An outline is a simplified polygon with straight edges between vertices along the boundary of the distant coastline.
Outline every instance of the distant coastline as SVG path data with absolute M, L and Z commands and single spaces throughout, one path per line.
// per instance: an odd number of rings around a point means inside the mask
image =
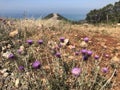
M 27 18 L 32 18 L 39 19 L 44 17 L 48 15 L 49 13 L 44 14 L 46 13 L 19 13 L 13 12 L 15 13 L 3 13 L 1 14 L 0 12 L 0 17 L 11 18 L 17 18 L 17 19 L 26 17 Z M 86 14 L 84 13 L 79 14 L 77 13 L 72 14 L 74 13 L 60 13 L 61 15 L 68 19 L 73 21 L 77 21 L 84 20 L 86 16 Z

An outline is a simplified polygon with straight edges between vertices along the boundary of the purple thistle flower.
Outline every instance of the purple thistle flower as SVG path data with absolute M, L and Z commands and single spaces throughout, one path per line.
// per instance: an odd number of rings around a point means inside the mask
M 105 57 L 108 58 L 110 56 L 107 54 L 105 54 Z
M 14 54 L 10 53 L 12 54 L 9 54 L 8 58 L 11 59 L 15 58 L 14 57 Z
M 85 42 L 88 42 L 89 40 L 88 36 L 87 38 L 86 36 L 84 39 Z
M 27 40 L 27 42 L 29 45 L 33 44 L 33 40 Z
M 72 69 L 71 73 L 75 76 L 79 76 L 81 72 L 81 69 L 76 67 Z
M 63 37 L 61 37 L 60 40 L 60 42 L 64 42 L 65 38 Z
M 22 53 L 22 50 L 20 49 L 19 48 L 17 52 L 20 54 Z
M 78 56 L 79 54 L 78 50 L 77 52 L 76 50 L 75 55 Z
M 109 72 L 108 71 L 108 68 L 104 67 L 103 69 L 102 67 L 102 72 L 105 73 Z
M 58 44 L 58 47 L 61 48 L 63 46 L 60 44 Z
M 81 52 L 82 54 L 86 54 L 87 50 L 86 49 L 82 49 Z
M 99 56 L 97 55 L 94 56 L 95 59 L 99 59 Z
M 38 40 L 39 45 L 40 44 L 43 44 L 43 40 Z
M 92 55 L 92 51 L 87 51 L 87 53 L 90 57 Z
M 36 69 L 40 68 L 41 64 L 37 59 L 34 63 L 33 61 L 32 67 L 35 69 Z
M 83 55 L 83 60 L 86 61 L 88 60 L 89 56 L 87 55 Z
M 61 58 L 61 55 L 58 51 L 55 55 L 56 57 Z
M 24 69 L 24 66 L 20 66 L 17 68 L 21 71 L 25 70 Z

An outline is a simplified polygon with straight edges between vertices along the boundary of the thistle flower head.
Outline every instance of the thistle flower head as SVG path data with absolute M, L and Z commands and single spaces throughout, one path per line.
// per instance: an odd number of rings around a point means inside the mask
M 23 50 L 19 49 L 17 51 L 18 53 L 22 53 L 20 52 Z
M 39 45 L 40 44 L 43 44 L 43 40 L 38 40 Z
M 88 42 L 89 40 L 88 36 L 87 38 L 86 36 L 84 39 L 85 42 Z
M 58 47 L 61 48 L 63 46 L 60 44 L 58 44 Z
M 78 56 L 79 54 L 78 50 L 77 52 L 76 50 L 75 55 Z
M 14 54 L 10 53 L 12 54 L 9 54 L 8 58 L 10 59 L 14 58 Z
M 32 66 L 35 70 L 36 69 L 40 68 L 41 64 L 38 60 L 37 60 L 33 62 Z
M 60 37 L 60 42 L 64 42 L 65 38 L 64 37 Z
M 87 51 L 87 53 L 90 57 L 92 55 L 92 51 Z
M 20 55 L 23 51 L 24 50 L 19 49 L 17 51 Z
M 82 49 L 81 52 L 82 54 L 86 54 L 87 50 L 86 49 Z
M 56 57 L 61 58 L 61 55 L 58 51 L 55 55 Z
M 29 45 L 33 44 L 33 40 L 27 40 L 27 42 Z
M 105 57 L 108 58 L 110 56 L 107 54 L 105 54 Z
M 88 60 L 89 56 L 87 55 L 83 55 L 83 60 L 86 61 Z
M 81 69 L 76 67 L 72 69 L 71 73 L 75 76 L 79 76 L 81 72 Z
M 95 59 L 99 59 L 99 56 L 97 55 L 94 56 Z
M 21 71 L 25 70 L 24 69 L 24 66 L 20 66 L 17 68 Z
M 109 72 L 108 71 L 108 69 L 109 68 L 106 67 L 102 68 L 102 72 L 105 73 Z

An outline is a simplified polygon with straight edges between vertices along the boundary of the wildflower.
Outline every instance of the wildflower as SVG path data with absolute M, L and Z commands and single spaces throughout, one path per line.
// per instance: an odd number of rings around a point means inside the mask
M 32 67 L 35 69 L 36 69 L 40 68 L 41 64 L 37 59 L 34 63 L 33 61 Z
M 105 54 L 105 57 L 108 58 L 110 56 L 107 54 Z
M 81 72 L 81 69 L 76 67 L 72 69 L 71 73 L 75 76 L 79 76 Z
M 24 51 L 20 49 L 19 48 L 17 52 L 20 54 Z
M 40 44 L 43 44 L 43 40 L 38 40 L 39 45 Z
M 95 59 L 99 59 L 99 56 L 97 55 L 94 56 Z
M 24 66 L 20 66 L 17 68 L 21 71 L 25 70 L 24 69 Z
M 14 54 L 10 53 L 12 54 L 9 54 L 8 58 L 10 59 L 14 58 Z
M 77 50 L 75 53 L 76 56 L 80 54 L 79 53 Z
M 88 60 L 89 56 L 87 55 L 83 55 L 83 59 L 84 61 Z
M 55 55 L 56 57 L 61 58 L 61 55 L 58 51 Z
M 87 53 L 90 57 L 92 55 L 92 51 L 87 51 Z
M 102 67 L 102 72 L 105 73 L 109 72 L 108 71 L 108 68 L 104 67 L 103 69 Z
M 85 42 L 88 42 L 89 40 L 88 36 L 87 38 L 86 36 L 84 39 Z
M 27 40 L 27 42 L 29 45 L 33 44 L 33 40 Z
M 82 54 L 86 54 L 87 50 L 86 49 L 82 49 L 81 52 Z
M 64 42 L 65 38 L 63 37 L 61 37 L 60 40 L 60 42 Z
M 55 46 L 54 47 L 55 50 L 59 50 L 61 48 L 57 45 Z
M 61 48 L 63 46 L 60 44 L 58 44 L 58 47 Z

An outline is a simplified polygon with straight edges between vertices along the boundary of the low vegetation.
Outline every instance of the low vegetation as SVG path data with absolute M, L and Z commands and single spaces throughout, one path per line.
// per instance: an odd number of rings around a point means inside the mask
M 110 4 L 100 9 L 95 9 L 90 11 L 87 15 L 86 20 L 90 23 L 120 23 L 120 1 L 119 1 L 114 4 L 115 5 Z
M 119 34 L 120 26 L 111 26 L 105 25 L 95 26 L 87 24 L 79 25 L 72 25 L 71 23 L 63 22 L 62 21 L 58 23 L 53 22 L 49 22 L 46 20 L 36 20 L 25 19 L 21 20 L 13 20 L 4 22 L 0 22 L 0 89 L 3 90 L 119 90 L 120 86 L 119 85 L 120 58 L 119 60 L 120 52 L 119 54 L 120 47 L 120 43 L 119 36 L 116 37 L 115 35 Z

